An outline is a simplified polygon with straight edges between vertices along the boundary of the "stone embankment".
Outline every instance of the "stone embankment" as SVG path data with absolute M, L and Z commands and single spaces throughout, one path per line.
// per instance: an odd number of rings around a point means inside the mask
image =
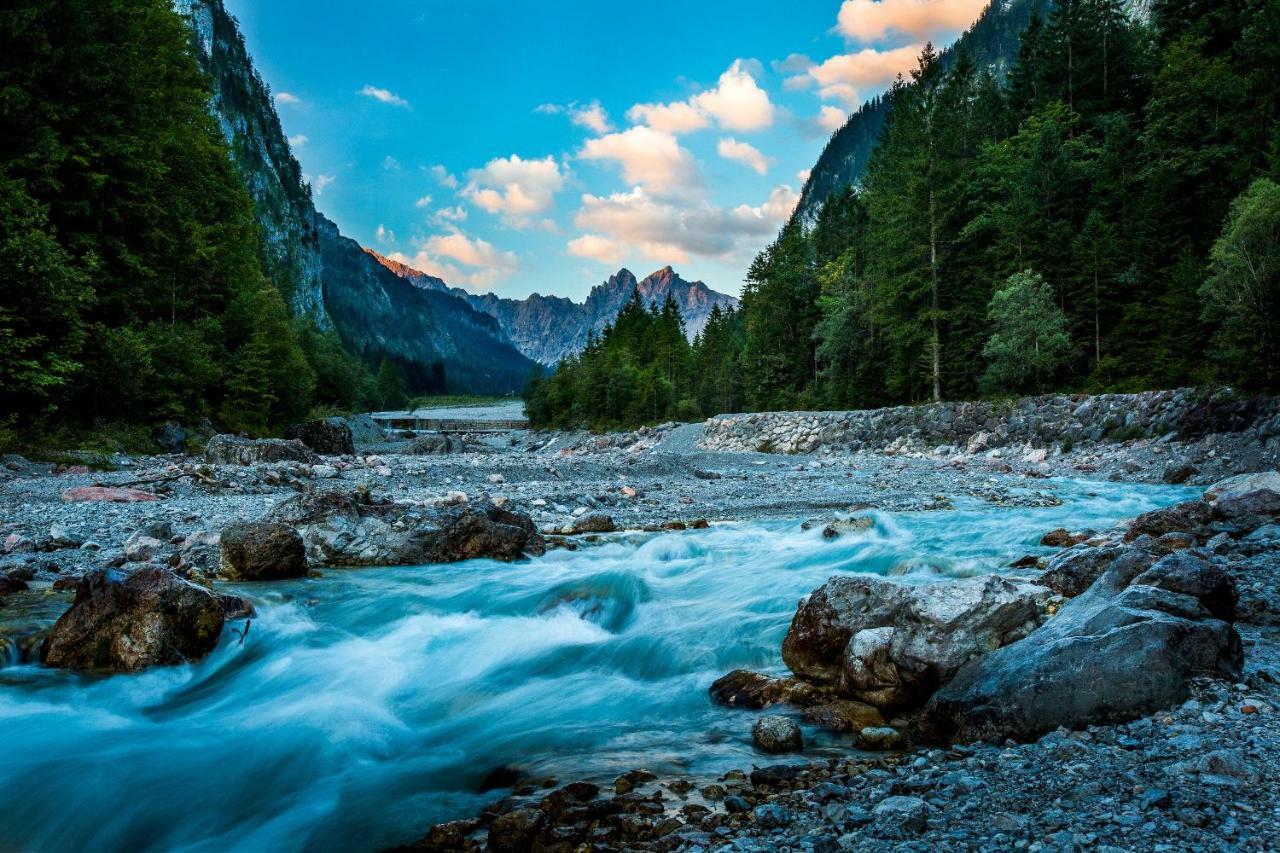
M 972 454 L 1009 446 L 1049 448 L 1147 438 L 1189 442 L 1214 434 L 1240 433 L 1247 444 L 1256 442 L 1272 453 L 1280 452 L 1280 398 L 1244 398 L 1225 390 L 1210 393 L 1196 388 L 1133 394 L 1039 396 L 1008 402 L 958 402 L 840 412 L 771 412 L 720 416 L 707 421 L 702 445 L 708 450 L 807 453 L 830 451 L 926 452 L 940 448 Z

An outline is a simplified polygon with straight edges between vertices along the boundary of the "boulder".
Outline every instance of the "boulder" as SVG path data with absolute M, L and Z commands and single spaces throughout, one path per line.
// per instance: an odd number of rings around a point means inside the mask
M 575 519 L 573 523 L 573 532 L 577 534 L 592 533 L 608 533 L 616 530 L 616 526 L 612 517 L 602 512 L 588 512 Z
M 1076 545 L 1056 554 L 1048 563 L 1036 579 L 1036 583 L 1047 587 L 1055 593 L 1071 599 L 1087 590 L 1121 555 L 1134 555 L 1134 559 L 1145 559 L 1148 565 L 1154 562 L 1154 557 L 1139 549 L 1120 546 L 1091 547 L 1086 545 Z
M 545 552 L 545 542 L 528 515 L 503 509 L 484 501 L 425 507 L 378 501 L 365 494 L 332 493 L 300 494 L 275 506 L 265 520 L 297 526 L 311 564 L 330 566 L 405 565 L 454 562 L 474 558 L 492 558 L 508 561 Z
M 442 433 L 430 433 L 417 437 L 409 443 L 404 452 L 409 455 L 445 455 L 465 452 L 465 444 L 462 439 L 456 436 Z
M 811 685 L 794 678 L 776 678 L 740 668 L 729 673 L 712 683 L 708 690 L 709 696 L 714 703 L 724 706 L 758 710 L 772 705 L 786 702 L 801 707 L 806 707 L 827 697 Z
M 204 450 L 204 456 L 207 463 L 244 466 L 288 461 L 314 463 L 318 461 L 315 453 L 299 440 L 267 439 L 253 440 L 227 434 L 219 434 L 210 439 Z
M 1216 483 L 1207 489 L 1203 498 L 1210 503 L 1216 503 L 1222 499 L 1238 496 L 1265 489 L 1280 493 L 1280 472 L 1274 471 L 1264 471 L 1233 476 Z
M 1047 547 L 1067 548 L 1080 543 L 1088 539 L 1090 534 L 1086 532 L 1073 533 L 1064 528 L 1058 528 L 1044 534 L 1040 540 L 1040 544 Z
M 216 596 L 203 588 L 179 578 L 165 568 L 146 566 L 126 575 L 113 570 L 98 570 L 85 575 L 77 585 L 74 603 L 56 622 L 41 649 L 41 661 L 45 666 L 83 670 L 136 671 L 155 665 L 172 665 L 198 660 L 216 647 L 224 622 L 224 607 Z
M 1169 484 L 1183 484 L 1198 474 L 1198 470 L 1194 465 L 1186 463 L 1173 463 L 1166 467 L 1163 472 L 1162 477 L 1163 482 Z
M 888 796 L 872 809 L 874 833 L 881 837 L 895 839 L 907 839 L 922 834 L 928 827 L 928 819 L 930 807 L 924 800 L 916 796 Z
M 845 534 L 865 532 L 874 529 L 875 522 L 871 516 L 853 516 L 855 517 L 837 519 L 827 524 L 822 531 L 823 538 L 829 540 L 836 539 Z
M 220 533 L 220 573 L 229 580 L 254 581 L 304 577 L 307 572 L 306 550 L 302 538 L 292 526 L 277 522 L 239 522 L 226 526 Z
M 995 576 L 917 583 L 902 582 L 868 575 L 834 577 L 800 603 L 783 644 L 783 659 L 798 677 L 835 688 L 839 695 L 885 709 L 919 706 L 969 659 L 1025 637 L 1040 624 L 1052 594 L 1046 587 Z
M 319 454 L 332 456 L 343 455 L 351 455 L 355 453 L 353 434 L 350 425 L 341 417 L 330 417 L 308 421 L 291 427 L 286 433 L 287 438 L 299 440 L 309 448 Z
M 1241 640 L 1231 625 L 1236 598 L 1233 580 L 1224 570 L 1183 551 L 1150 565 L 1139 559 L 1120 558 L 1086 592 L 1066 604 L 1053 619 L 1025 639 L 969 662 L 932 698 L 924 713 L 925 732 L 942 740 L 1033 739 L 1060 726 L 1073 727 L 1121 722 L 1179 704 L 1187 699 L 1193 677 L 1217 674 L 1237 679 L 1242 663 Z
M 548 823 L 547 815 L 541 810 L 534 808 L 519 808 L 496 817 L 490 824 L 487 837 L 489 849 L 495 853 L 526 853 L 533 848 L 535 841 Z
M 755 746 L 766 753 L 777 754 L 803 751 L 803 736 L 797 724 L 788 717 L 775 715 L 760 717 L 753 726 L 752 735 Z
M 832 731 L 845 732 L 858 732 L 867 728 L 881 727 L 886 723 L 879 709 L 865 703 L 846 699 L 837 699 L 805 708 L 802 715 L 806 722 Z
M 1145 534 L 1157 538 L 1169 532 L 1181 531 L 1201 535 L 1207 532 L 1208 526 L 1212 520 L 1212 510 L 1205 501 L 1196 500 L 1158 509 L 1141 515 L 1131 522 L 1125 536 L 1125 541 L 1130 542 Z

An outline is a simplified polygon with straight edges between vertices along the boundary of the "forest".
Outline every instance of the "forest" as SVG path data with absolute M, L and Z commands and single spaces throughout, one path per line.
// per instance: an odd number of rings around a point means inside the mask
M 536 423 L 618 425 L 742 410 L 849 408 L 1063 390 L 1105 393 L 1221 382 L 1252 391 L 1280 388 L 1280 141 L 1277 135 L 1280 4 L 1275 0 L 1153 2 L 1149 22 L 1129 17 L 1121 0 L 1063 0 L 1045 18 L 1034 14 L 1021 38 L 1017 61 L 1003 78 L 960 52 L 947 64 L 928 46 L 913 71 L 887 94 L 889 113 L 861 184 L 830 195 L 811 229 L 794 217 L 749 269 L 740 310 L 678 355 L 658 357 L 646 338 L 617 330 L 639 321 L 634 308 L 586 352 L 530 387 L 530 414 Z
M 192 425 L 209 418 L 236 432 L 265 433 L 304 416 L 316 405 L 350 406 L 374 401 L 380 392 L 372 372 L 349 355 L 335 335 L 291 316 L 282 287 L 264 274 L 263 247 L 251 200 L 209 108 L 210 84 L 191 57 L 189 28 L 167 0 L 24 0 L 0 15 L 0 351 L 0 433 L 174 421 Z M 383 378 L 383 387 L 399 391 L 395 375 Z

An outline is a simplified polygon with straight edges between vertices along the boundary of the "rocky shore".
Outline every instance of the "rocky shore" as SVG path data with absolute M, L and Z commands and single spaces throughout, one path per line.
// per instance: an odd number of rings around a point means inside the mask
M 711 700 L 739 709 L 761 752 L 758 766 L 712 779 L 659 778 L 639 768 L 612 783 L 509 780 L 513 792 L 476 819 L 438 826 L 415 846 L 424 849 L 731 849 L 959 848 L 1269 849 L 1280 825 L 1275 773 L 1280 754 L 1274 714 L 1280 706 L 1280 480 L 1274 403 L 1170 392 L 1161 395 L 1023 401 L 1000 411 L 980 404 L 836 415 L 750 415 L 615 434 L 513 432 L 465 435 L 386 435 L 364 420 L 302 424 L 287 441 L 216 437 L 197 453 L 113 459 L 109 471 L 5 457 L 0 475 L 0 664 L 37 662 L 75 669 L 129 671 L 197 659 L 254 616 L 253 596 L 227 595 L 220 584 L 319 575 L 346 566 L 413 565 L 475 558 L 517 560 L 614 532 L 674 530 L 745 519 L 810 517 L 827 538 L 864 535 L 873 524 L 867 510 L 942 512 L 989 507 L 1049 508 L 1060 503 L 1058 478 L 1203 485 L 1262 471 L 1112 531 L 1045 531 L 1054 556 L 1028 556 L 1000 574 L 963 579 L 836 577 L 802 601 L 781 652 L 793 678 L 734 671 L 712 686 Z M 848 744 L 847 757 L 806 762 L 798 721 L 836 731 Z M 1134 423 L 1105 426 L 1128 406 Z M 851 423 L 878 424 L 852 441 Z
M 1273 850 L 1280 824 L 1276 771 L 1280 764 L 1280 646 L 1272 594 L 1280 574 L 1280 476 L 1274 472 L 1229 481 L 1198 499 L 1144 515 L 1119 530 L 1077 535 L 1077 543 L 1040 565 L 1013 576 L 948 582 L 953 595 L 944 596 L 939 585 L 911 585 L 879 578 L 839 576 L 800 603 L 782 652 L 796 677 L 777 679 L 738 670 L 712 685 L 711 698 L 718 703 L 761 712 L 752 729 L 762 762 L 712 779 L 661 778 L 637 768 L 607 786 L 584 782 L 524 786 L 474 819 L 438 825 L 409 850 L 572 850 L 576 849 L 729 850 L 959 849 L 1074 850 Z M 852 732 L 848 758 L 813 762 L 768 760 L 771 753 L 803 753 L 803 740 L 792 718 Z M 1061 530 L 1046 536 L 1065 545 Z

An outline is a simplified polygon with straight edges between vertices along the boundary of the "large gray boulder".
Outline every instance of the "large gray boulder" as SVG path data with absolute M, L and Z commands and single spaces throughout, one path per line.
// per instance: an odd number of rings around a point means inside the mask
M 172 665 L 197 660 L 214 650 L 225 619 L 223 603 L 210 591 L 184 580 L 164 568 L 148 566 L 127 574 L 111 570 L 98 570 L 85 575 L 78 584 L 74 603 L 56 622 L 41 649 L 41 661 L 46 666 L 81 670 L 136 671 L 155 665 Z
M 412 440 L 406 447 L 404 452 L 409 455 L 445 455 L 465 452 L 466 448 L 464 442 L 460 437 L 443 433 L 428 433 Z
M 272 580 L 303 577 L 308 572 L 304 541 L 292 526 L 277 522 L 237 522 L 225 527 L 220 534 L 220 573 L 228 579 L 249 581 Z
M 884 709 L 917 707 L 970 659 L 1023 638 L 1040 625 L 1052 593 L 1042 586 L 995 576 L 917 583 L 866 575 L 834 577 L 800 603 L 783 644 L 783 659 L 796 675 L 811 682 L 835 688 L 839 695 Z
M 1231 625 L 1236 598 L 1233 580 L 1224 570 L 1182 551 L 1151 565 L 1137 558 L 1118 559 L 1097 582 L 1027 638 L 969 662 L 931 699 L 924 716 L 926 729 L 942 740 L 1033 739 L 1060 726 L 1077 727 L 1128 720 L 1184 702 L 1193 676 L 1216 674 L 1237 678 L 1242 664 L 1241 641 Z
M 1096 547 L 1085 544 L 1077 544 L 1053 556 L 1040 574 L 1036 577 L 1036 582 L 1067 598 L 1073 598 L 1086 591 L 1120 557 L 1145 560 L 1148 566 L 1154 562 L 1154 557 L 1143 551 L 1123 546 L 1106 546 Z
M 292 426 L 287 432 L 287 438 L 298 440 L 317 453 L 324 455 L 351 455 L 355 453 L 352 429 L 346 420 L 340 417 L 331 417 L 308 421 Z
M 295 526 L 301 536 L 310 563 L 327 566 L 399 565 L 454 562 L 474 558 L 490 558 L 508 561 L 545 552 L 545 542 L 528 515 L 498 508 L 489 501 L 429 507 L 379 501 L 360 494 L 324 493 L 296 495 L 273 508 L 266 520 Z
M 291 461 L 313 463 L 318 461 L 316 454 L 299 440 L 267 439 L 253 440 L 227 434 L 219 434 L 209 440 L 204 449 L 205 460 L 212 464 L 240 465 L 245 466 L 258 464 Z

